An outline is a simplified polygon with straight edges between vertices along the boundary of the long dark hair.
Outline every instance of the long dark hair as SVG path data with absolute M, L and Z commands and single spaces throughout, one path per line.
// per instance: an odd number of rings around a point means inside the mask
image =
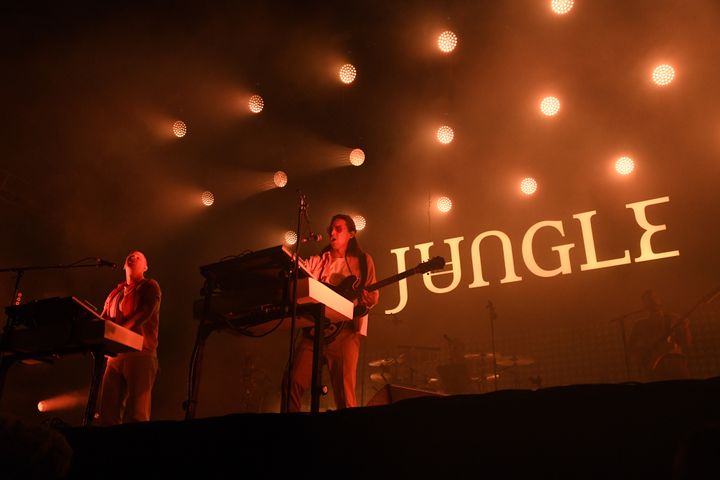
M 363 253 L 357 240 L 357 230 L 355 223 L 351 216 L 344 214 L 335 214 L 330 221 L 327 229 L 328 235 L 332 235 L 332 225 L 337 220 L 344 220 L 349 232 L 355 232 L 356 235 L 349 240 L 346 255 L 360 257 Z M 328 245 L 322 249 L 321 254 L 331 250 L 331 246 Z

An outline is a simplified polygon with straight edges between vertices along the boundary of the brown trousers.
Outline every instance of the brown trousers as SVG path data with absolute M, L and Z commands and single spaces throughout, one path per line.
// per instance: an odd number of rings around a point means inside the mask
M 360 345 L 360 335 L 350 329 L 343 329 L 332 342 L 324 346 L 323 353 L 323 358 L 328 367 L 336 408 L 340 409 L 357 406 L 356 393 L 356 374 Z M 288 407 L 288 412 L 297 412 L 301 410 L 303 394 L 311 387 L 312 377 L 313 340 L 304 336 L 295 352 L 292 371 L 290 401 Z
M 108 359 L 100 393 L 99 414 L 99 425 L 115 425 L 123 423 L 146 421 L 150 420 L 151 406 L 151 395 L 158 369 L 158 361 L 155 353 L 145 352 L 132 352 L 118 355 Z

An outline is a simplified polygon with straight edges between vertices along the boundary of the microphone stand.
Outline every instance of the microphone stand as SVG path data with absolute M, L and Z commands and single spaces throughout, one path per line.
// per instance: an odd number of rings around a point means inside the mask
M 626 318 L 643 312 L 645 310 L 636 310 L 619 316 L 612 319 L 611 322 L 618 322 L 621 330 L 621 336 L 623 348 L 624 359 L 626 371 L 626 381 L 630 381 L 630 370 L 628 353 L 627 348 L 627 343 L 625 323 Z
M 101 265 L 97 259 L 94 264 L 78 264 L 81 262 L 91 259 L 95 260 L 95 257 L 88 257 L 73 264 L 65 265 L 61 264 L 57 265 L 29 266 L 11 267 L 0 269 L 0 273 L 9 272 L 14 272 L 16 275 L 10 306 L 16 304 L 19 292 L 20 292 L 20 285 L 25 272 L 29 271 L 40 270 L 60 269 L 83 268 L 96 267 L 100 269 Z M 3 334 L 10 328 L 9 319 L 4 326 Z
M 296 242 L 295 255 L 293 263 L 293 272 L 292 281 L 290 339 L 289 346 L 287 375 L 285 388 L 287 388 L 282 411 L 286 414 L 289 410 L 290 402 L 292 391 L 292 380 L 294 357 L 295 332 L 297 312 L 297 288 L 299 264 L 299 254 L 301 239 L 301 222 L 307 207 L 306 196 L 298 189 L 299 199 L 296 233 Z
M 296 235 L 297 240 L 293 267 L 291 309 L 290 341 L 288 359 L 288 372 L 286 382 L 286 395 L 283 410 L 286 414 L 289 410 L 292 388 L 292 378 L 294 358 L 295 331 L 297 320 L 297 287 L 299 272 L 300 244 L 305 242 L 301 236 L 302 230 L 301 226 L 303 218 L 310 232 L 309 239 L 314 236 L 307 211 L 308 205 L 305 194 L 298 190 L 299 196 L 299 202 Z M 326 389 L 322 384 L 321 375 L 323 338 L 321 337 L 322 327 L 325 317 L 324 304 L 315 313 L 315 333 L 313 337 L 313 360 L 311 393 L 312 397 L 311 404 L 311 413 L 319 413 L 319 396 L 325 393 Z
M 95 264 L 81 264 L 81 262 L 91 259 L 96 260 L 92 257 L 88 257 L 69 265 L 55 265 L 33 266 L 10 267 L 0 269 L 0 273 L 9 272 L 14 272 L 16 276 L 13 293 L 10 306 L 17 304 L 21 281 L 26 271 L 58 269 L 85 268 L 93 267 L 110 266 L 101 264 L 98 258 Z M 94 388 L 97 382 L 95 381 L 102 367 L 104 370 L 104 357 L 98 352 L 92 352 L 93 358 L 92 379 L 91 386 L 83 424 L 88 426 L 92 421 L 92 416 L 94 408 L 95 398 Z M 3 392 L 7 373 L 10 367 L 17 359 L 14 355 L 3 355 L 0 361 L 0 398 Z M 10 337 L 15 326 L 11 320 L 10 316 L 6 314 L 6 321 L 0 336 L 0 354 L 6 351 L 6 347 L 10 342 Z
M 491 339 L 492 354 L 493 368 L 493 382 L 495 391 L 499 390 L 498 389 L 497 364 L 496 359 L 495 338 L 494 327 L 494 321 L 497 317 L 496 311 L 495 311 L 493 303 L 489 300 L 486 308 L 488 308 L 490 313 Z
M 322 382 L 323 350 L 325 341 L 323 333 L 323 328 L 325 321 L 325 305 L 320 302 L 315 310 L 314 321 L 313 350 L 311 380 L 311 413 L 319 413 L 320 409 L 320 396 L 327 394 L 327 388 Z M 321 237 L 313 232 L 307 210 L 308 205 L 306 201 L 306 206 L 303 212 L 309 234 L 308 238 L 318 241 Z

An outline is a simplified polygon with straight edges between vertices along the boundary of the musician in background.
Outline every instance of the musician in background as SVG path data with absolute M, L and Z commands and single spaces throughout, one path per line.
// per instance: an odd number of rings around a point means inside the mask
M 101 317 L 112 321 L 143 336 L 143 351 L 122 353 L 108 359 L 101 390 L 99 409 L 99 423 L 103 425 L 111 425 L 149 420 L 151 411 L 151 395 L 158 368 L 156 351 L 158 344 L 159 312 L 161 300 L 161 291 L 158 282 L 145 276 L 148 266 L 146 257 L 142 252 L 134 251 L 127 255 L 124 265 L 125 280 L 108 294 Z
M 684 352 L 690 346 L 692 339 L 688 320 L 664 310 L 656 293 L 652 290 L 646 290 L 641 296 L 646 316 L 638 321 L 633 327 L 628 342 L 628 348 L 639 369 L 643 381 L 653 381 L 685 378 L 690 377 L 686 358 Z
M 356 237 L 357 231 L 354 221 L 349 215 L 337 214 L 331 220 L 328 229 L 330 243 L 321 251 L 320 255 L 309 257 L 303 264 L 307 271 L 316 279 L 324 283 L 336 286 L 349 276 L 355 276 L 358 280 L 352 287 L 360 293 L 354 303 L 370 308 L 377 304 L 379 299 L 379 291 L 369 292 L 362 288 L 376 282 L 376 273 L 372 257 L 361 250 Z M 356 393 L 356 378 L 361 336 L 367 335 L 368 314 L 343 323 L 340 331 L 335 338 L 324 346 L 323 355 L 329 371 L 336 407 L 339 409 L 357 406 Z M 303 394 L 311 387 L 313 351 L 313 339 L 308 335 L 303 335 L 296 350 L 292 367 L 290 399 L 288 406 L 288 412 L 296 412 L 301 410 Z

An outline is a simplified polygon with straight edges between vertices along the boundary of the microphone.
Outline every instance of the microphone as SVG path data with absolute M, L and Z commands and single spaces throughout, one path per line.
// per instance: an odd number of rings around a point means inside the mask
M 118 268 L 117 267 L 116 263 L 106 260 L 100 258 L 96 258 L 96 263 L 97 267 L 108 267 L 114 269 Z
M 323 235 L 319 234 L 312 233 L 307 236 L 301 239 L 301 243 L 306 243 L 311 241 L 318 242 L 322 240 L 322 236 Z
M 307 197 L 301 189 L 296 190 L 298 193 L 300 206 L 303 210 L 308 206 Z

